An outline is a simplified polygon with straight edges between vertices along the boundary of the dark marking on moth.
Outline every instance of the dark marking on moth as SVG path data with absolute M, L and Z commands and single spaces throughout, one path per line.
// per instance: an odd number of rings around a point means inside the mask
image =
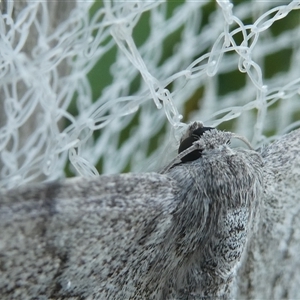
M 198 127 L 198 128 L 192 131 L 190 135 L 182 141 L 181 142 L 178 150 L 178 154 L 182 152 L 192 146 L 194 142 L 200 139 L 203 134 L 207 131 L 214 129 L 215 128 L 209 127 Z M 184 162 L 193 161 L 201 157 L 202 150 L 196 150 L 192 152 L 181 158 L 181 161 Z

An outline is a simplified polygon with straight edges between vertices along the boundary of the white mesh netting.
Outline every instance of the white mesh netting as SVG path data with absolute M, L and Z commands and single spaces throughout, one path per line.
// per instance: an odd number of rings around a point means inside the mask
M 200 119 L 205 125 L 228 129 L 248 138 L 255 148 L 300 125 L 300 11 L 300 1 L 206 1 L 180 2 L 142 1 L 138 2 L 114 1 L 95 2 L 89 1 L 66 2 L 52 1 L 2 1 L 0 19 L 0 152 L 1 187 L 12 187 L 34 181 L 51 180 L 63 177 L 71 172 L 85 176 L 142 169 L 153 161 L 168 140 L 165 136 L 172 126 L 177 132 L 185 123 Z

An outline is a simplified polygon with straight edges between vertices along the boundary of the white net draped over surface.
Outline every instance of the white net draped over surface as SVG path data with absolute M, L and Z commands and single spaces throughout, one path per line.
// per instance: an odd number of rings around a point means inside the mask
M 177 131 L 190 121 L 201 120 L 206 126 L 216 126 L 233 131 L 248 138 L 254 147 L 258 147 L 299 126 L 300 117 L 300 1 L 169 1 L 105 1 L 101 2 L 83 1 L 64 2 L 52 1 L 1 1 L 0 27 L 0 187 L 13 187 L 30 182 L 59 179 L 70 171 L 77 175 L 94 176 L 100 173 L 114 173 L 141 170 L 141 166 L 149 165 L 165 145 L 167 132 L 172 128 Z

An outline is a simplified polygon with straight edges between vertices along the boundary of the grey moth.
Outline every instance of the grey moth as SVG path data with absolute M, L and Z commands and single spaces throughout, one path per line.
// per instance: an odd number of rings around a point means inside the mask
M 190 125 L 181 142 L 181 150 L 177 158 L 160 173 L 104 175 L 92 179 L 78 178 L 68 179 L 63 182 L 30 185 L 0 192 L 0 289 L 1 299 L 252 299 L 290 299 L 299 297 L 300 267 L 300 155 L 300 131 L 296 130 L 284 136 L 269 146 L 256 151 L 244 148 L 231 148 L 229 141 L 237 135 L 211 128 L 206 131 L 201 123 L 195 122 Z

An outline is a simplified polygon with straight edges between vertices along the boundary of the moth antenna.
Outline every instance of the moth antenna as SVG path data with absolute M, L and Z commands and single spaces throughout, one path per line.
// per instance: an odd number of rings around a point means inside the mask
M 248 146 L 250 150 L 254 150 L 254 149 L 251 145 L 249 141 L 244 137 L 239 135 L 233 134 L 232 137 L 235 138 L 236 138 L 242 141 Z
M 198 150 L 200 149 L 199 144 L 194 142 L 193 145 L 183 151 L 176 156 L 160 173 L 163 174 L 170 170 L 174 165 L 182 161 L 181 160 L 181 159 L 190 153 L 191 153 L 196 150 Z

